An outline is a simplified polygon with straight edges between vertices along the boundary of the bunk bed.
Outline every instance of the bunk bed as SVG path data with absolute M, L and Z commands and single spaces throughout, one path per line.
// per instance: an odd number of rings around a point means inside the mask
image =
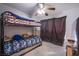
M 21 35 L 20 34 L 16 34 L 11 37 L 11 38 L 7 36 L 4 36 L 3 43 L 4 52 L 3 55 L 9 56 L 10 55 L 17 56 L 22 55 L 36 48 L 37 47 L 42 45 L 42 41 L 40 37 L 40 36 L 34 34 L 30 35 L 25 34 Z M 38 22 L 33 21 L 35 20 L 26 19 L 15 14 L 9 11 L 6 11 L 2 13 L 1 17 L 3 21 L 3 26 L 18 26 L 31 27 L 36 28 L 34 27 L 39 27 L 42 25 Z M 5 29 L 5 28 L 4 27 L 4 29 Z M 5 35 L 5 32 L 4 33 Z M 8 40 L 7 41 L 7 39 L 8 39 Z M 10 39 L 10 40 L 9 41 L 9 39 Z

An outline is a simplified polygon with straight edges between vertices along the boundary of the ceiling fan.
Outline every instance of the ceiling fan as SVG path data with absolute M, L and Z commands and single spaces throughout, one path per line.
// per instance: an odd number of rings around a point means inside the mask
M 48 12 L 47 14 L 46 10 L 55 11 L 56 8 L 51 6 L 51 5 L 44 3 L 37 3 L 37 5 L 38 9 L 36 15 L 35 13 L 36 16 L 40 14 L 45 14 L 43 15 L 48 16 Z

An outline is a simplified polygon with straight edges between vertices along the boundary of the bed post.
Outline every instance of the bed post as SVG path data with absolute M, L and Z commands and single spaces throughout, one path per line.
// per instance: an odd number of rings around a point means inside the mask
M 0 17 L 0 56 L 3 56 L 4 54 L 4 31 L 3 18 L 3 14 L 1 14 Z

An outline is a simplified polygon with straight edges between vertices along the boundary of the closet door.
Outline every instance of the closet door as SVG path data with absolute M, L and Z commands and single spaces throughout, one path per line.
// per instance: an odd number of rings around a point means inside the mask
M 47 25 L 48 21 L 46 20 L 42 20 L 41 23 L 41 35 L 40 35 L 42 39 L 42 40 L 47 41 L 47 27 L 48 23 Z
M 52 24 L 52 26 L 51 24 L 52 28 L 51 31 L 52 29 L 51 34 L 51 39 L 52 37 L 51 42 L 54 44 L 58 43 L 57 42 L 56 33 L 55 22 L 55 18 L 53 18 L 52 22 L 51 20 Z
M 56 39 L 55 40 L 57 45 L 58 45 L 62 46 L 64 41 L 65 31 L 65 29 L 66 17 L 63 17 L 59 18 L 55 18 L 54 20 L 55 32 L 55 37 Z
M 48 39 L 51 43 L 55 38 L 54 37 L 54 19 L 52 18 L 53 19 L 49 19 L 48 22 L 48 35 L 47 33 L 48 37 Z
M 42 20 L 41 23 L 42 24 L 41 27 L 41 38 L 45 41 L 49 41 L 57 45 L 58 45 L 62 46 L 64 41 L 65 31 L 65 29 L 66 17 L 62 17 L 60 18 L 54 18 L 46 20 Z

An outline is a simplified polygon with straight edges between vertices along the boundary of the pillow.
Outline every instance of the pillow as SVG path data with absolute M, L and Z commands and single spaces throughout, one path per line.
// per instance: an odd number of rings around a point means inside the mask
M 21 35 L 25 38 L 28 38 L 30 36 L 27 34 L 23 34 Z
M 41 38 L 38 36 L 33 37 L 35 38 L 37 43 L 42 42 Z
M 14 40 L 12 43 L 13 43 L 13 52 L 21 51 L 20 50 L 20 45 L 19 41 Z
M 27 42 L 25 40 L 21 40 L 19 41 L 20 43 L 20 49 L 26 48 L 27 46 Z
M 37 38 L 38 38 L 41 43 L 42 41 L 42 40 L 38 35 Z
M 32 42 L 31 39 L 28 39 L 26 40 L 28 47 L 31 46 L 32 46 Z
M 36 39 L 35 38 L 31 38 L 32 43 L 33 45 L 36 44 Z
M 10 41 L 12 39 L 6 35 L 4 37 L 4 41 Z
M 23 40 L 24 38 L 20 35 L 17 34 L 13 36 L 12 39 L 13 40 L 20 41 L 18 40 Z

